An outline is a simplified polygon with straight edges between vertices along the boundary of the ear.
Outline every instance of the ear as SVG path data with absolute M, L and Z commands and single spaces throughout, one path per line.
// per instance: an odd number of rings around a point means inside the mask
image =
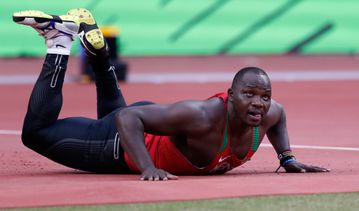
M 233 94 L 234 94 L 232 89 L 230 87 L 227 92 L 228 94 L 228 99 L 229 101 L 233 101 Z

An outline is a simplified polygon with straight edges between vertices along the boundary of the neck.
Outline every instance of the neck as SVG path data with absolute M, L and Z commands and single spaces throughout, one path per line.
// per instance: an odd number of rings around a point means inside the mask
M 243 120 L 241 120 L 239 116 L 235 111 L 231 102 L 229 100 L 228 102 L 228 106 L 227 110 L 229 117 L 228 121 L 229 127 L 229 128 L 233 129 L 231 131 L 232 134 L 237 134 L 244 133 L 244 131 L 247 131 L 253 128 L 253 127 L 247 124 L 245 124 Z

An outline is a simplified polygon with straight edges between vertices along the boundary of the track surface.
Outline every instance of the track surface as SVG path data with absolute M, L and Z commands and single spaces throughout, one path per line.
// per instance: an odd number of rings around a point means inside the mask
M 202 199 L 279 194 L 354 192 L 359 191 L 359 143 L 357 139 L 359 135 L 357 120 L 359 116 L 359 94 L 359 80 L 349 81 L 327 81 L 273 82 L 273 98 L 283 104 L 286 109 L 290 136 L 292 145 L 305 145 L 305 148 L 292 148 L 302 163 L 314 164 L 330 168 L 333 172 L 313 174 L 279 174 L 273 173 L 278 164 L 274 150 L 267 146 L 268 141 L 264 141 L 265 147 L 260 147 L 253 160 L 221 176 L 181 176 L 178 181 L 155 182 L 138 182 L 139 175 L 97 175 L 78 171 L 61 166 L 33 152 L 22 145 L 19 134 L 31 89 L 33 84 L 0 85 L 0 97 L 1 101 L 0 120 L 0 208 L 111 203 L 122 203 Z M 225 91 L 231 82 L 219 83 L 175 83 L 151 84 L 137 83 L 121 84 L 125 97 L 129 103 L 144 99 L 162 103 L 168 103 L 184 99 L 204 99 L 217 92 Z M 312 70 L 327 71 L 337 70 L 341 67 L 346 70 L 358 70 L 358 60 L 354 58 L 340 58 L 330 66 L 331 59 L 317 57 L 317 61 L 311 57 L 303 58 L 290 57 L 284 58 L 267 57 L 263 58 L 249 57 L 250 60 L 272 72 L 279 72 L 291 70 L 299 70 L 308 71 Z M 134 73 L 143 72 L 145 67 L 150 71 L 163 72 L 168 63 L 174 66 L 173 71 L 185 70 L 193 71 L 197 63 L 199 67 L 205 59 L 208 67 L 195 69 L 199 72 L 211 72 L 219 69 L 218 62 L 222 62 L 224 71 L 231 71 L 229 65 L 246 65 L 246 63 L 237 64 L 236 61 L 248 61 L 232 57 L 221 60 L 217 58 L 186 58 L 161 60 L 163 66 L 158 65 L 154 58 L 132 59 Z M 69 83 L 64 85 L 64 105 L 60 117 L 77 116 L 96 117 L 95 89 L 93 84 L 81 84 Z M 12 74 L 36 74 L 36 69 L 41 68 L 41 60 L 0 60 L 1 67 L 0 76 Z M 332 149 L 310 149 L 306 146 L 335 147 Z M 76 75 L 75 69 L 70 64 L 69 75 Z M 341 66 L 336 63 L 342 60 L 346 63 Z M 174 60 L 179 61 L 181 65 L 175 66 Z M 30 68 L 27 72 L 18 68 Z M 182 63 L 190 64 L 188 69 Z M 78 62 L 75 58 L 72 63 Z M 12 67 L 15 72 L 10 72 Z

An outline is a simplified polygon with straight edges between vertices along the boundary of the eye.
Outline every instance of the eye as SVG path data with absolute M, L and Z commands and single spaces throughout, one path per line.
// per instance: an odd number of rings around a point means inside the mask
M 262 96 L 262 99 L 265 101 L 269 101 L 270 99 L 270 97 L 266 95 Z
M 253 97 L 255 95 L 251 92 L 244 92 L 244 95 L 247 97 Z

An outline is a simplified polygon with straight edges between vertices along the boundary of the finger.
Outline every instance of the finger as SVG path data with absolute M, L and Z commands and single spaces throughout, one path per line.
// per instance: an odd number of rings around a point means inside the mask
M 159 177 L 158 180 L 168 180 L 166 179 L 167 177 L 167 172 L 163 170 L 160 170 L 158 173 L 159 176 L 157 177 Z
M 179 177 L 172 174 L 168 173 L 167 174 L 167 178 L 171 180 L 177 180 L 178 178 Z
M 301 168 L 295 173 L 306 173 L 308 171 L 305 169 Z
M 307 168 L 307 171 L 310 172 L 329 172 L 329 169 L 324 168 L 315 166 L 309 166 L 309 168 Z
M 330 172 L 330 169 L 320 167 L 316 167 L 315 165 L 315 169 L 319 172 Z
M 310 164 L 310 166 L 303 164 L 299 163 L 299 165 L 303 168 L 307 170 L 307 172 L 330 172 L 330 170 L 328 169 L 316 166 L 311 166 Z
M 305 170 L 297 166 L 290 165 L 292 166 L 286 166 L 285 169 L 287 173 L 304 173 L 305 171 Z
M 169 180 L 174 179 L 172 180 L 178 179 L 178 177 L 174 175 L 170 174 L 170 173 L 163 170 L 160 172 L 160 177 L 161 175 L 160 179 L 163 180 Z
M 147 176 L 145 175 L 141 175 L 141 176 L 140 180 L 143 181 L 147 180 Z
M 148 176 L 143 176 L 139 179 L 142 181 L 149 181 L 153 180 L 153 178 Z
M 289 164 L 284 167 L 287 173 L 305 173 L 306 171 L 305 169 L 298 165 L 296 164 L 298 163 L 291 163 L 293 164 Z
M 141 177 L 140 180 L 143 181 L 148 181 L 152 180 L 152 178 L 150 177 L 145 176 L 147 177 Z

